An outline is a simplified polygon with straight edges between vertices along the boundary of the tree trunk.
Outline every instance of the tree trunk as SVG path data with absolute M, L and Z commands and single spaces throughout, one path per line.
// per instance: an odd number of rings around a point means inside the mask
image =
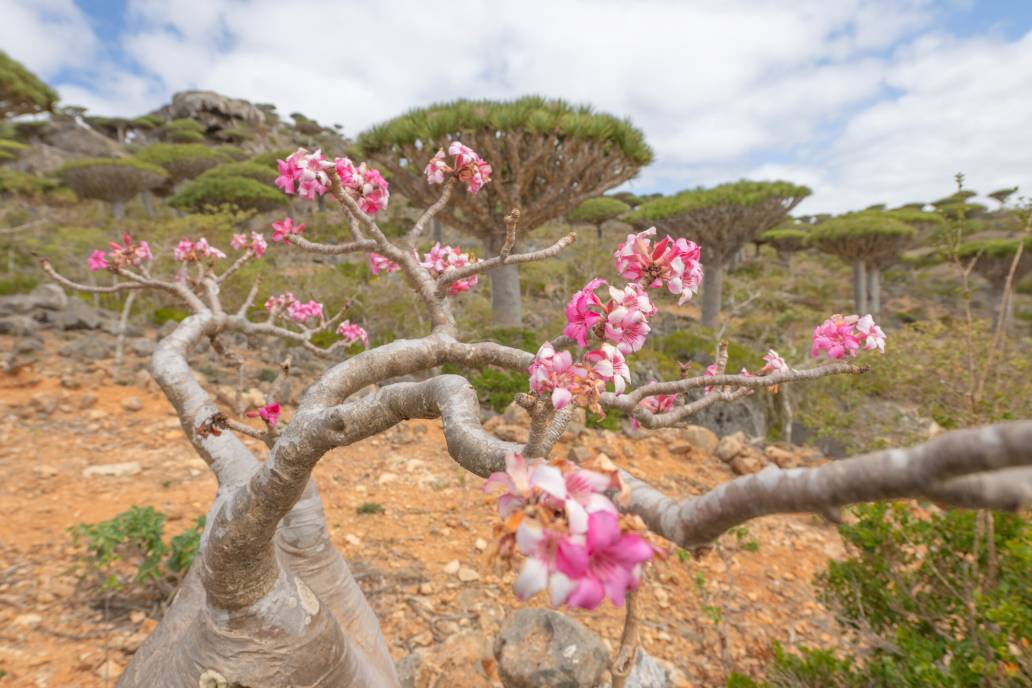
M 723 264 L 716 262 L 705 265 L 705 270 L 702 291 L 703 302 L 702 309 L 702 324 L 706 327 L 716 327 L 719 323 L 722 300 L 722 287 L 724 268 Z
M 492 320 L 494 324 L 505 326 L 522 326 L 520 282 L 519 278 L 518 265 L 505 265 L 486 272 L 491 282 Z M 488 249 L 492 256 L 497 255 L 501 248 L 503 238 L 499 237 L 488 242 Z
M 155 214 L 154 203 L 154 195 L 149 191 L 144 191 L 142 194 L 142 201 L 146 214 L 148 218 L 154 218 Z
M 112 202 L 112 215 L 114 219 L 120 219 L 124 218 L 125 214 L 125 202 L 121 200 Z
M 441 243 L 443 240 L 443 226 L 441 222 L 436 218 L 434 218 L 431 223 L 432 233 L 432 240 L 436 243 Z
M 868 308 L 870 313 L 875 317 L 879 317 L 881 313 L 881 268 L 873 265 L 868 268 Z M 858 311 L 859 314 L 863 314 Z
M 1004 285 L 999 285 L 995 291 L 994 318 L 993 326 L 994 330 L 999 327 L 1001 318 L 1003 321 L 1003 331 L 1006 335 L 1012 333 L 1014 318 L 1014 302 L 1015 300 L 1013 290 L 1010 294 L 1008 299 Z M 1006 305 L 1004 302 L 1006 297 Z
M 857 314 L 864 315 L 867 305 L 867 297 L 866 288 L 867 284 L 866 269 L 866 264 L 862 261 L 855 261 L 853 268 L 853 273 L 854 309 Z

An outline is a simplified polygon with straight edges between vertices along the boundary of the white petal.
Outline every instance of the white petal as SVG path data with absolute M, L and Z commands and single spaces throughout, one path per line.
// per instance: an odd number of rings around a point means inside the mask
M 548 582 L 548 567 L 545 562 L 535 557 L 531 557 L 526 560 L 514 585 L 514 591 L 521 600 L 525 600 L 545 588 Z
M 528 555 L 535 552 L 544 536 L 541 528 L 537 526 L 530 526 L 525 520 L 517 527 L 516 538 L 517 546 L 521 553 Z
M 549 579 L 550 600 L 552 607 L 557 607 L 562 605 L 570 594 L 576 587 L 577 583 L 562 573 L 557 571 L 551 575 Z
M 567 495 L 564 479 L 560 470 L 553 466 L 545 465 L 541 465 L 534 468 L 530 477 L 530 483 L 531 487 L 538 487 L 547 493 L 560 500 L 564 500 Z
M 582 505 L 572 499 L 565 500 L 565 510 L 570 532 L 575 534 L 580 533 L 586 533 L 588 525 L 588 514 Z

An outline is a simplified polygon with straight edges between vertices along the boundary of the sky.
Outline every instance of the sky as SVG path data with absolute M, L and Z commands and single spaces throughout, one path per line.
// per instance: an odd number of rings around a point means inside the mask
M 644 131 L 656 159 L 625 187 L 637 193 L 670 192 L 743 178 L 784 179 L 810 186 L 814 193 L 797 212 L 840 212 L 879 203 L 899 204 L 937 199 L 954 191 L 954 174 L 964 172 L 967 187 L 985 193 L 1018 184 L 1023 194 L 1032 190 L 1032 0 L 521 0 L 517 1 L 331 0 L 0 0 L 0 47 L 56 87 L 64 104 L 85 105 L 92 114 L 136 116 L 160 107 L 178 90 L 203 89 L 277 106 L 282 115 L 298 111 L 327 124 L 340 123 L 349 137 L 414 107 L 459 98 L 509 99 L 532 93 L 563 98 L 627 118 Z

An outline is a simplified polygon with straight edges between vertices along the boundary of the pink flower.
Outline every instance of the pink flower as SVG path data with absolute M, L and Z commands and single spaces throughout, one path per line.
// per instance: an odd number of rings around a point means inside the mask
M 207 259 L 210 264 L 214 264 L 215 261 L 226 256 L 222 251 L 210 245 L 204 237 L 202 237 L 195 241 L 191 241 L 185 238 L 181 240 L 173 250 L 173 254 L 176 260 L 183 262 L 200 262 Z
M 387 207 L 389 199 L 388 183 L 379 171 L 370 167 L 365 161 L 356 167 L 350 158 L 336 158 L 335 163 L 336 170 L 342 186 L 346 193 L 355 199 L 362 211 L 371 215 Z
M 584 362 L 606 382 L 613 382 L 616 394 L 622 394 L 631 380 L 629 368 L 626 363 L 624 355 L 618 348 L 608 343 L 603 343 L 600 349 L 588 352 L 584 357 Z
M 491 181 L 492 167 L 479 156 L 475 151 L 458 141 L 453 141 L 448 147 L 448 155 L 454 156 L 454 165 L 449 171 L 453 170 L 459 181 L 465 184 L 470 195 L 474 195 L 486 184 Z M 443 161 L 443 154 L 439 151 L 430 162 L 425 170 L 429 183 L 442 183 L 444 171 L 450 169 Z M 439 178 L 441 181 L 433 181 Z
M 650 238 L 657 232 L 654 227 L 637 234 L 629 234 L 625 242 L 619 245 L 614 254 L 617 272 L 625 278 L 653 289 L 665 284 L 671 293 L 680 295 L 679 304 L 683 304 L 697 292 L 703 278 L 699 245 L 683 238 L 675 239 L 669 236 L 652 246 Z
M 153 255 L 147 241 L 141 241 L 135 250 L 135 259 L 133 262 L 134 266 L 144 262 L 149 262 L 153 260 Z
M 287 313 L 290 318 L 296 322 L 301 323 L 313 318 L 322 320 L 324 314 L 323 305 L 310 299 L 308 302 L 293 301 L 287 305 Z
M 270 296 L 265 303 L 265 309 L 271 313 L 274 311 L 280 311 L 283 309 L 296 302 L 296 299 L 290 291 L 283 294 Z
M 559 543 L 556 559 L 557 569 L 569 579 L 578 583 L 566 599 L 568 606 L 591 610 L 596 608 L 606 596 L 617 607 L 623 605 L 626 592 L 637 587 L 641 573 L 641 566 L 652 558 L 653 552 L 652 546 L 639 535 L 621 532 L 617 515 L 608 511 L 597 511 L 589 516 L 586 536 L 583 545 L 568 537 Z
M 98 252 L 102 258 L 106 258 L 104 266 L 96 269 L 106 268 L 115 271 L 130 265 L 135 267 L 154 259 L 149 246 L 146 241 L 142 241 L 137 244 L 129 233 L 123 233 L 121 243 L 115 242 L 109 242 L 110 252 L 106 255 L 96 250 L 88 262 L 91 270 L 95 271 L 92 265 L 97 264 L 95 257 Z
M 519 452 L 505 454 L 506 470 L 503 472 L 495 472 L 490 475 L 483 487 L 483 492 L 488 493 L 500 487 L 505 491 L 499 499 L 499 513 L 501 517 L 505 518 L 523 507 L 530 493 L 529 471 L 526 461 Z
M 361 340 L 363 344 L 367 349 L 369 345 L 368 333 L 360 326 L 352 323 L 348 320 L 344 320 L 339 326 L 336 331 L 338 335 L 342 337 L 346 345 L 350 345 Z
M 787 372 L 791 369 L 781 356 L 775 350 L 771 349 L 762 357 L 765 362 L 765 366 L 760 370 L 760 374 L 764 375 L 772 373 Z
M 287 217 L 280 221 L 272 223 L 273 230 L 272 241 L 280 243 L 287 243 L 287 237 L 291 235 L 298 235 L 302 233 L 305 227 L 303 223 L 295 225 L 292 218 Z
M 178 261 L 186 262 L 193 253 L 193 241 L 183 238 L 176 246 L 173 250 L 174 258 Z
M 443 246 L 438 242 L 431 249 L 429 253 L 424 254 L 424 259 L 420 264 L 428 270 L 435 278 L 453 269 L 464 267 L 477 261 L 472 254 L 463 253 L 459 247 Z M 478 275 L 474 275 L 452 282 L 449 286 L 449 295 L 455 295 L 470 289 L 478 283 Z
M 251 232 L 251 236 L 250 249 L 257 258 L 261 258 L 267 250 L 267 243 L 263 234 L 256 232 Z
M 601 301 L 595 293 L 596 288 L 607 283 L 602 278 L 594 278 L 584 288 L 574 294 L 566 308 L 567 325 L 564 327 L 563 334 L 576 342 L 581 347 L 587 346 L 587 336 L 593 329 L 598 321 L 603 318 L 604 307 Z
M 636 283 L 628 283 L 622 290 L 612 286 L 609 287 L 610 295 L 614 305 L 628 309 L 640 311 L 645 318 L 650 318 L 656 314 L 658 310 L 652 302 L 645 289 Z
M 109 267 L 105 257 L 105 253 L 100 250 L 94 250 L 89 256 L 87 261 L 88 267 L 91 272 L 94 272 L 105 269 Z
M 278 175 L 275 181 L 275 185 L 286 193 L 291 195 L 295 193 L 295 179 L 299 176 L 301 171 L 296 162 L 296 157 L 297 153 L 290 155 L 286 160 L 277 160 Z
M 375 252 L 369 253 L 369 261 L 370 269 L 373 275 L 378 275 L 382 272 L 392 273 L 400 270 L 400 266 L 391 260 Z
M 838 360 L 848 356 L 855 356 L 861 345 L 855 329 L 859 316 L 855 315 L 845 316 L 836 314 L 814 329 L 811 351 L 811 356 L 816 359 L 822 351 L 827 352 L 829 359 Z
M 604 332 L 605 339 L 613 344 L 625 354 L 636 352 L 642 348 L 651 329 L 647 323 L 643 312 L 637 309 L 633 310 L 620 306 L 607 314 Z
M 448 174 L 453 171 L 446 161 L 446 156 L 444 150 L 439 150 L 428 163 L 425 169 L 425 173 L 428 184 L 443 184 Z
M 241 233 L 233 234 L 230 244 L 233 249 L 237 250 L 241 250 L 245 248 L 248 243 L 246 235 Z
M 638 406 L 648 411 L 653 414 L 661 414 L 671 411 L 677 399 L 677 394 L 659 394 L 644 398 Z M 636 430 L 640 427 L 640 423 L 637 419 L 632 417 L 631 422 L 632 428 Z
M 885 349 L 885 334 L 880 327 L 875 324 L 871 315 L 868 314 L 859 319 L 856 325 L 856 329 L 863 340 L 863 348 L 866 350 L 878 349 L 880 353 L 884 353 Z
M 275 181 L 275 185 L 286 193 L 291 194 L 295 193 L 295 183 L 297 187 L 297 192 L 301 197 L 312 200 L 317 196 L 321 196 L 327 191 L 330 181 L 326 169 L 334 165 L 326 161 L 321 151 L 317 150 L 313 153 L 309 153 L 306 149 L 300 148 L 284 160 L 277 161 L 278 175 Z
M 572 357 L 568 351 L 556 352 L 551 344 L 546 342 L 540 348 L 529 368 L 531 390 L 540 395 L 551 393 L 552 402 L 555 409 L 560 410 L 572 401 L 572 392 L 564 386 L 572 383 Z
M 247 417 L 259 417 L 271 428 L 275 426 L 281 413 L 281 408 L 279 404 L 273 403 L 259 408 L 254 411 L 247 412 Z

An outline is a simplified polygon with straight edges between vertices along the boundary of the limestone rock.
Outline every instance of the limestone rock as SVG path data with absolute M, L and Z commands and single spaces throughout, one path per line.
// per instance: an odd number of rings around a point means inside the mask
M 229 97 L 210 91 L 182 91 L 174 94 L 170 104 L 165 108 L 171 119 L 191 118 L 208 127 L 214 126 L 220 128 L 232 126 L 234 121 L 252 124 L 264 124 L 266 120 L 265 114 L 253 104 L 245 100 Z
M 87 467 L 83 472 L 84 477 L 126 477 L 135 475 L 141 472 L 142 468 L 138 462 L 126 462 L 122 463 L 104 464 Z
M 718 458 L 725 462 L 729 462 L 744 451 L 747 445 L 745 436 L 743 432 L 738 432 L 721 438 L 718 443 L 714 452 Z
M 602 674 L 608 666 L 609 657 L 605 646 L 599 638 L 578 622 L 553 610 L 536 608 L 515 610 L 504 621 L 494 646 L 494 652 L 503 685 L 507 688 L 589 688 L 597 685 Z
M 794 452 L 772 445 L 765 448 L 764 452 L 766 459 L 783 469 L 798 467 L 802 464 L 799 458 Z
M 684 440 L 697 449 L 709 453 L 713 453 L 718 444 L 719 440 L 716 434 L 707 428 L 697 425 L 690 425 L 680 430 L 680 434 Z
M 127 411 L 132 412 L 140 411 L 143 407 L 142 401 L 137 396 L 130 396 L 123 399 L 121 403 L 122 408 Z

